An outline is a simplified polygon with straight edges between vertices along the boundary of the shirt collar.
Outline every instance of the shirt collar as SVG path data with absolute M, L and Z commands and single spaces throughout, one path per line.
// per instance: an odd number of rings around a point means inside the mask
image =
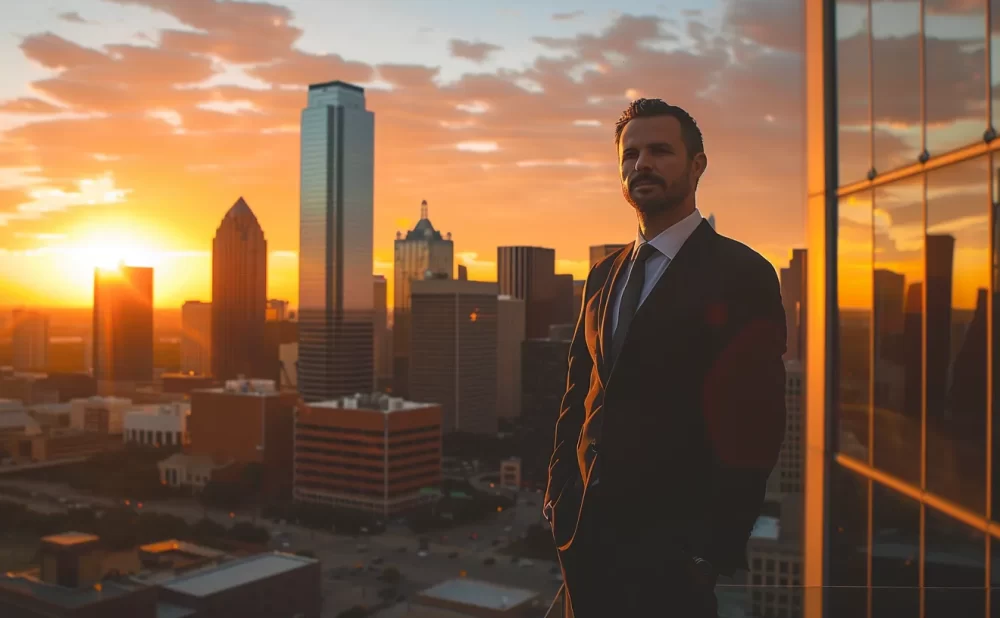
M 652 239 L 647 241 L 642 235 L 641 231 L 637 231 L 634 251 L 643 243 L 647 242 L 655 248 L 660 253 L 673 260 L 683 245 L 704 219 L 697 207 L 691 214 L 660 233 Z

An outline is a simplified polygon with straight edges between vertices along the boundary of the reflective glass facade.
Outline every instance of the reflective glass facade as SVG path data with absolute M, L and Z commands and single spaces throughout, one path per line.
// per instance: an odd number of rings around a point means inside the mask
M 810 273 L 809 325 L 823 325 L 808 336 L 823 352 L 810 348 L 806 506 L 806 585 L 826 586 L 810 609 L 814 616 L 997 616 L 1000 609 L 988 586 L 998 579 L 998 478 L 1000 436 L 994 392 L 997 385 L 997 205 L 1000 201 L 1000 143 L 993 128 L 1000 42 L 991 32 L 1000 11 L 1000 0 L 811 0 L 807 2 L 808 234 L 811 254 L 825 258 Z M 861 593 L 843 594 L 830 586 L 857 586 Z
M 298 371 L 299 391 L 307 402 L 373 391 L 373 195 L 374 173 L 374 114 L 366 109 L 363 89 L 343 82 L 310 85 L 308 105 L 301 114 L 299 367 Z

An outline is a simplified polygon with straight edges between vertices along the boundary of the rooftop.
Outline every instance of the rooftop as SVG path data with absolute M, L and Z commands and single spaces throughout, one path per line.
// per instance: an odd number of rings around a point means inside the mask
M 95 542 L 99 540 L 99 537 L 91 534 L 71 531 L 47 536 L 42 538 L 42 542 L 64 546 L 72 546 Z
M 163 554 L 173 552 L 178 552 L 195 556 L 211 558 L 224 556 L 225 552 L 202 546 L 174 539 L 139 546 L 139 551 L 154 554 Z
M 308 85 L 310 90 L 316 90 L 337 87 L 355 91 L 360 93 L 364 93 L 364 89 L 365 88 L 339 80 L 335 80 L 333 81 Z
M 103 581 L 98 585 L 85 588 L 70 588 L 47 583 L 33 578 L 9 574 L 0 576 L 0 588 L 12 593 L 36 598 L 47 604 L 67 608 L 77 608 L 108 600 L 109 598 L 129 594 L 136 591 L 135 587 L 108 580 Z
M 421 597 L 455 603 L 473 607 L 494 610 L 507 610 L 523 604 L 538 596 L 538 593 L 529 590 L 512 588 L 474 579 L 461 578 L 446 581 L 420 593 Z
M 383 393 L 375 393 L 371 394 L 357 394 L 353 396 L 324 401 L 309 403 L 308 406 L 315 409 L 353 409 L 373 411 L 377 411 L 387 414 L 399 411 L 422 409 L 436 404 L 412 402 L 398 397 L 392 397 Z
M 777 517 L 761 516 L 755 522 L 750 538 L 778 540 L 780 536 L 780 521 Z
M 207 569 L 191 573 L 162 584 L 163 588 L 182 594 L 197 597 L 204 597 L 213 595 L 223 591 L 294 570 L 318 562 L 314 559 L 294 555 L 275 552 L 251 556 Z

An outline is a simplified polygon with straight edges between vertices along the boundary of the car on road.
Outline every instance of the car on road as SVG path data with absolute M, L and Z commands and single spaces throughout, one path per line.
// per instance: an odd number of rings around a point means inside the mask
M 418 557 L 424 558 L 428 556 L 430 552 L 423 550 L 417 552 Z
M 496 563 L 496 559 L 492 557 L 486 557 L 488 558 L 484 559 L 483 564 L 487 566 L 491 566 L 495 564 Z
M 453 559 L 457 558 L 459 554 L 457 553 L 459 552 L 455 551 L 448 554 L 448 558 Z

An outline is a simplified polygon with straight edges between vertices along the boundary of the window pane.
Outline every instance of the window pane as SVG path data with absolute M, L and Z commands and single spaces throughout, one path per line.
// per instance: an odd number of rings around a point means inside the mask
M 866 191 L 841 198 L 838 205 L 837 265 L 839 317 L 839 330 L 838 451 L 867 463 L 869 456 L 869 418 L 871 375 L 872 261 L 872 192 Z
M 925 0 L 925 33 L 927 148 L 931 155 L 937 155 L 981 140 L 987 125 L 986 117 L 985 44 L 985 0 L 957 2 L 953 0 Z
M 868 9 L 867 2 L 836 2 L 837 71 L 839 184 L 843 185 L 865 179 L 871 166 L 871 133 L 870 118 Z
M 874 167 L 879 174 L 916 162 L 922 149 L 920 58 L 920 4 L 918 0 L 872 0 L 872 13 L 873 113 L 875 128 L 874 151 Z
M 931 491 L 978 513 L 985 513 L 986 455 L 986 307 L 990 261 L 988 161 L 984 157 L 930 172 L 927 177 L 926 298 L 926 361 L 927 483 Z
M 920 504 L 875 482 L 872 491 L 873 522 L 872 533 L 872 617 L 892 616 L 900 618 L 917 617 L 920 603 L 919 578 Z
M 920 485 L 920 460 L 922 401 L 922 334 L 924 247 L 923 196 L 923 176 L 878 188 L 875 192 L 873 300 L 874 304 L 874 411 L 873 462 L 877 468 L 916 485 Z
M 985 537 L 983 533 L 973 529 L 925 505 L 925 618 L 950 618 L 956 615 L 955 608 L 962 607 L 962 615 L 976 617 L 985 615 Z
M 829 588 L 824 616 L 865 616 L 868 596 L 867 584 L 868 518 L 869 481 L 833 462 L 830 466 L 830 496 L 837 496 L 829 504 L 828 518 L 829 534 L 828 564 L 829 572 L 826 580 L 827 586 L 843 588 Z

